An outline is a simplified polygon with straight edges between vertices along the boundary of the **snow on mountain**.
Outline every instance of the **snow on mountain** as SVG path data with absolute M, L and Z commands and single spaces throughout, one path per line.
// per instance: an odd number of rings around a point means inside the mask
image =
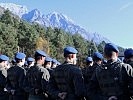
M 96 44 L 98 44 L 103 41 L 107 42 L 105 43 L 110 43 L 111 41 L 105 37 L 104 37 L 101 35 L 95 32 L 96 33 L 92 33 L 91 36 L 90 36 L 93 41 L 95 41 Z
M 108 42 L 106 43 L 111 42 L 105 37 L 104 37 L 101 35 L 97 33 L 91 33 L 86 31 L 85 28 L 84 28 L 79 25 L 75 24 L 73 20 L 72 20 L 68 17 L 65 15 L 61 13 L 54 12 L 46 15 L 42 15 L 40 11 L 38 9 L 34 9 L 34 10 L 28 12 L 28 11 L 27 7 L 19 5 L 18 5 L 11 3 L 0 3 L 0 6 L 5 7 L 3 8 L 8 9 L 13 13 L 17 15 L 21 18 L 31 23 L 35 22 L 43 26 L 48 27 L 49 27 L 49 26 L 53 28 L 56 27 L 64 29 L 64 30 L 73 34 L 77 33 L 81 34 L 81 36 L 87 40 L 91 41 L 92 40 L 96 43 L 98 44 L 103 41 Z
M 33 22 L 39 19 L 41 19 L 42 16 L 41 15 L 40 11 L 37 9 L 35 9 L 27 13 L 22 15 L 22 19 L 24 19 L 29 22 Z
M 52 13 L 51 13 L 45 16 L 42 17 L 45 19 L 47 19 L 48 23 L 49 21 L 48 25 L 52 27 L 56 27 L 64 29 L 64 30 L 73 34 L 78 33 L 80 33 L 82 37 L 84 37 L 86 39 L 91 41 L 92 40 L 96 42 L 98 44 L 103 41 L 107 42 L 111 42 L 106 38 L 97 33 L 91 33 L 87 32 L 84 28 L 79 25 L 75 24 L 74 21 L 69 18 L 65 15 L 61 13 L 54 12 Z
M 0 6 L 11 11 L 13 13 L 17 15 L 21 18 L 23 14 L 24 14 L 28 12 L 28 10 L 26 6 L 18 5 L 17 5 L 13 3 L 0 3 Z

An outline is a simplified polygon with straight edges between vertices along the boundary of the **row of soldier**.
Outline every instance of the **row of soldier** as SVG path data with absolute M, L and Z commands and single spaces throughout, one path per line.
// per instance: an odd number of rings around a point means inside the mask
M 107 43 L 104 48 L 104 56 L 98 52 L 93 53 L 93 60 L 91 57 L 87 57 L 86 60 L 86 66 L 82 69 L 76 65 L 77 61 L 77 57 L 76 56 L 78 52 L 75 48 L 69 46 L 65 48 L 64 49 L 64 55 L 65 61 L 64 63 L 60 65 L 60 63 L 48 57 L 44 51 L 38 50 L 35 53 L 34 59 L 32 58 L 28 58 L 27 61 L 27 66 L 25 62 L 26 55 L 23 53 L 17 53 L 13 62 L 15 63 L 14 66 L 10 67 L 8 70 L 6 69 L 8 64 L 7 65 L 9 58 L 5 55 L 0 55 L 0 100 L 85 100 L 132 100 L 133 90 L 133 49 L 129 49 L 125 50 L 124 54 L 125 56 L 124 63 L 119 60 L 118 59 L 119 50 L 118 49 L 115 45 L 111 43 Z M 103 61 L 103 57 L 104 58 L 108 61 Z

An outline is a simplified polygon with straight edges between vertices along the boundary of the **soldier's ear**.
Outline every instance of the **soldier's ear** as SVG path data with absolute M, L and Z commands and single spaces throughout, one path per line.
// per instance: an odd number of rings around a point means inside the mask
M 116 55 L 118 58 L 119 53 L 117 51 Z
M 73 53 L 71 57 L 74 58 L 74 54 Z

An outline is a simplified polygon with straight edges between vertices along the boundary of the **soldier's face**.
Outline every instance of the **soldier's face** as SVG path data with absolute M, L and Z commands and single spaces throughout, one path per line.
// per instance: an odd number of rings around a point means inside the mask
M 6 68 L 8 65 L 8 61 L 4 61 L 4 67 Z
M 46 66 L 46 68 L 51 68 L 52 62 L 48 62 Z
M 45 57 L 42 56 L 42 60 L 41 58 L 42 62 L 43 65 L 45 62 Z

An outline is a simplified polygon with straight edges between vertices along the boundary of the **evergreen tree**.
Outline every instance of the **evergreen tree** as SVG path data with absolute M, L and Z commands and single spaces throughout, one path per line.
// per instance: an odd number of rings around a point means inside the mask
M 13 26 L 14 22 L 13 24 L 13 19 L 9 10 L 5 10 L 4 13 L 5 14 L 2 14 L 1 18 L 1 22 L 5 23 L 6 24 L 12 24 Z
M 5 23 L 0 23 L 0 45 L 1 43 L 0 48 L 0 52 L 1 54 L 5 54 L 9 56 L 9 57 L 13 57 L 16 52 L 17 52 L 17 48 L 18 44 L 16 31 L 15 30 L 12 26 L 4 24 Z

